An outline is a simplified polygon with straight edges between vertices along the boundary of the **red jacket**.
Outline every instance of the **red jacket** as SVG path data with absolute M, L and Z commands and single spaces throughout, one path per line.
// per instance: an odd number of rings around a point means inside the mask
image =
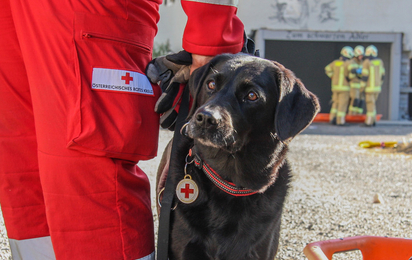
M 244 25 L 236 15 L 237 9 L 236 5 L 219 3 L 223 1 L 213 1 L 219 4 L 209 4 L 203 2 L 211 2 L 202 0 L 197 1 L 189 0 L 182 0 L 181 2 L 184 10 L 188 17 L 187 25 L 186 26 L 183 37 L 183 47 L 187 52 L 203 55 L 212 56 L 223 53 L 237 53 L 242 49 L 243 43 Z M 226 3 L 229 1 L 224 1 Z

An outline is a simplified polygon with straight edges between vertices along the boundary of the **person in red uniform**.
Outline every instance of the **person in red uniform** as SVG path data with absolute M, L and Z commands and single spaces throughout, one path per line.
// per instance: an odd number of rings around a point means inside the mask
M 161 0 L 102 1 L 82 0 L 67 1 L 47 0 L 1 0 L 0 9 L 0 203 L 14 259 L 111 259 L 154 259 L 154 235 L 148 178 L 136 164 L 140 161 L 156 157 L 160 116 L 154 112 L 154 106 L 161 91 L 158 86 L 150 83 L 144 74 L 146 65 L 152 60 L 152 48 L 159 18 L 158 10 Z M 210 57 L 223 52 L 237 53 L 242 49 L 244 28 L 237 15 L 236 1 L 182 0 L 182 6 L 189 18 L 183 36 L 183 48 L 193 54 L 192 70 L 208 61 Z

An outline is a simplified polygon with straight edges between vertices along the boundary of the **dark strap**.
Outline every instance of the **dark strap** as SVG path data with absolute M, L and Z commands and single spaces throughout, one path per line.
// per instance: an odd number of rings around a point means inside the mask
M 165 185 L 165 188 L 161 204 L 162 205 L 160 213 L 159 222 L 158 234 L 157 251 L 157 260 L 168 260 L 169 229 L 170 219 L 170 213 L 173 201 L 175 190 L 174 186 L 171 179 L 171 167 L 169 167 L 169 170 Z M 175 130 L 174 134 L 170 159 L 171 162 L 175 160 L 177 145 L 181 141 L 182 135 L 180 134 L 180 130 L 183 126 L 185 124 L 189 109 L 189 87 L 186 85 L 184 90 L 180 107 L 179 112 L 177 118 Z

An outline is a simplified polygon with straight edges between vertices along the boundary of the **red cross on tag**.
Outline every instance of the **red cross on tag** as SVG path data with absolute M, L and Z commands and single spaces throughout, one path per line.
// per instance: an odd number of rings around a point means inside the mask
M 176 194 L 178 198 L 182 203 L 189 204 L 193 202 L 197 199 L 199 192 L 197 184 L 192 180 L 190 175 L 185 175 L 184 179 L 181 180 L 178 184 L 176 188 Z
M 131 77 L 129 72 L 126 72 L 126 75 L 121 77 L 121 79 L 125 81 L 125 84 L 129 85 L 131 80 L 132 81 L 133 81 L 133 77 Z
M 179 191 L 183 194 L 184 193 L 185 200 L 186 199 L 187 199 L 191 196 L 189 195 L 194 193 L 194 189 L 192 189 L 190 188 L 190 184 L 188 183 L 186 183 L 185 186 L 184 190 L 183 188 Z

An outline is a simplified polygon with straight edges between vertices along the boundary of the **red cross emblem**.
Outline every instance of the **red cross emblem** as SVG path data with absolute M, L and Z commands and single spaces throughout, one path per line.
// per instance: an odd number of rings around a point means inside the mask
M 184 193 L 185 198 L 189 198 L 189 195 L 194 193 L 194 189 L 190 189 L 190 184 L 188 183 L 186 183 L 185 186 L 186 187 L 181 189 L 181 193 Z
M 131 77 L 129 72 L 126 72 L 126 75 L 121 77 L 122 78 L 120 79 L 125 81 L 125 84 L 129 85 L 131 80 L 132 81 L 133 81 L 133 77 Z
M 178 199 L 182 202 L 186 204 L 189 204 L 193 202 L 197 199 L 199 192 L 199 190 L 197 184 L 191 179 L 190 175 L 186 175 L 184 179 L 181 180 L 178 184 L 176 188 L 176 195 Z

